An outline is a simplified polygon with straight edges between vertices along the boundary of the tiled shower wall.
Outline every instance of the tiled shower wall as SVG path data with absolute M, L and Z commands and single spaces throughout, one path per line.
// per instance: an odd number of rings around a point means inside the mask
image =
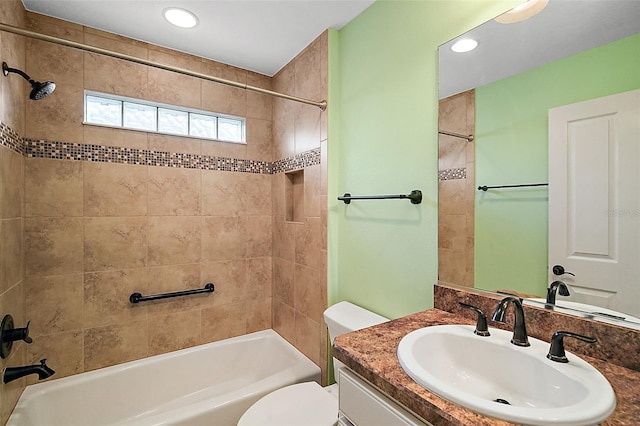
M 319 164 L 304 168 L 303 175 L 304 195 L 298 199 L 290 200 L 301 213 L 293 219 L 287 217 L 287 204 L 284 197 L 289 178 L 286 173 L 274 174 L 273 182 L 273 328 L 322 368 L 324 382 L 326 382 L 327 340 L 327 330 L 321 315 L 327 306 L 327 168 L 327 111 L 279 99 L 274 99 L 274 153 L 276 158 L 284 158 L 301 154 L 310 150 L 319 152 L 321 159 Z M 328 35 L 326 31 L 277 74 L 273 82 L 274 90 L 311 99 L 326 99 L 328 91 L 327 77 Z
M 439 225 L 438 257 L 439 261 L 438 272 L 440 281 L 460 284 L 473 287 L 474 283 L 474 209 L 475 189 L 474 168 L 475 162 L 474 143 L 464 139 L 440 134 L 439 139 L 439 203 L 438 211 Z M 463 135 L 475 135 L 475 91 L 471 90 L 440 100 L 439 105 L 439 129 Z
M 273 327 L 326 370 L 326 335 L 319 315 L 326 306 L 326 243 L 323 236 L 326 228 L 326 176 L 320 141 L 327 140 L 319 108 L 305 105 L 281 105 L 271 97 L 31 39 L 0 33 L 2 59 L 40 80 L 54 80 L 58 87 L 52 96 L 39 102 L 27 101 L 28 87 L 19 77 L 2 79 L 2 132 L 24 142 L 23 155 L 0 146 L 1 221 L 2 313 L 11 313 L 19 326 L 31 319 L 32 345 L 19 344 L 4 365 L 25 365 L 47 358 L 56 378 L 263 329 Z M 326 33 L 274 78 L 23 11 L 20 1 L 0 1 L 3 22 L 44 33 L 252 85 L 325 100 L 326 94 L 326 45 Z M 83 125 L 83 92 L 87 89 L 247 117 L 247 144 L 232 144 Z M 281 220 L 285 172 L 305 169 L 305 220 L 290 227 Z M 197 288 L 214 281 L 217 289 L 213 294 L 132 305 L 128 299 L 132 292 L 148 294 Z M 30 377 L 0 387 L 4 422 L 25 385 L 36 381 Z M 288 300 L 293 316 L 271 305 L 281 294 L 272 281 L 297 284 L 294 299 Z M 292 264 L 292 277 L 273 256 Z M 293 131 L 274 145 L 272 134 L 281 135 Z
M 28 98 L 25 94 L 24 80 L 6 78 L 0 75 L 0 302 L 1 314 L 10 313 L 17 327 L 23 327 L 26 322 L 24 311 L 24 296 L 23 237 L 24 215 L 23 211 L 24 183 L 23 177 L 24 159 L 20 151 L 20 136 L 24 134 L 25 125 L 24 118 L 25 105 Z M 25 42 L 22 37 L 0 32 L 0 61 L 5 61 L 13 67 L 25 69 Z M 25 386 L 23 380 L 0 385 L 0 423 L 4 424 Z M 19 0 L 7 1 L 2 0 L 0 4 L 0 21 L 10 25 L 21 26 L 25 24 L 26 14 Z M 12 366 L 24 365 L 26 350 L 24 343 L 13 345 L 13 350 L 8 358 L 0 361 L 0 369 Z

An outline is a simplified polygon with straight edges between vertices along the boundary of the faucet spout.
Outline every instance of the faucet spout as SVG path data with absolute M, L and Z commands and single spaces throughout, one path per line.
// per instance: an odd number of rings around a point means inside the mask
M 506 312 L 509 306 L 513 304 L 515 317 L 513 337 L 512 337 L 511 341 L 514 345 L 526 347 L 526 346 L 530 346 L 526 329 L 525 318 L 524 312 L 521 300 L 517 297 L 511 296 L 507 296 L 499 302 L 492 316 L 492 320 L 502 323 L 505 323 Z
M 5 384 L 18 379 L 24 376 L 32 374 L 37 374 L 39 381 L 50 377 L 56 372 L 46 365 L 46 359 L 43 359 L 40 361 L 41 365 L 33 365 L 18 367 L 9 367 L 5 368 L 3 375 L 3 381 Z
M 555 281 L 550 284 L 547 290 L 546 304 L 551 304 L 555 305 L 556 299 L 556 294 L 560 294 L 562 296 L 569 296 L 570 294 L 567 286 L 564 282 L 560 281 Z

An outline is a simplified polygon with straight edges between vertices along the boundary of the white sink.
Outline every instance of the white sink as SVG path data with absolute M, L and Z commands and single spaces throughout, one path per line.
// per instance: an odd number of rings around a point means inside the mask
M 533 425 L 594 425 L 610 416 L 615 409 L 616 401 L 614 392 L 606 378 L 587 362 L 567 352 L 568 363 L 559 363 L 546 359 L 550 344 L 530 337 L 531 347 L 519 347 L 509 343 L 513 333 L 498 329 L 490 329 L 491 337 L 482 337 L 474 334 L 474 327 L 462 325 L 442 325 L 423 328 L 407 334 L 401 341 L 398 348 L 398 357 L 403 370 L 415 381 L 430 391 L 444 398 L 481 414 L 517 423 Z

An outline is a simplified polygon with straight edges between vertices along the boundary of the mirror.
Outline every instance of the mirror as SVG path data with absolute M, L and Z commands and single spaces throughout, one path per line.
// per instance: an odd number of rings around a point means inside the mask
M 549 192 L 548 155 L 548 109 L 640 88 L 640 2 L 620 0 L 550 0 L 545 8 L 535 16 L 518 23 L 504 24 L 492 20 L 439 47 L 440 130 L 450 134 L 440 134 L 439 202 L 439 280 L 492 291 L 499 290 L 523 295 L 534 304 L 544 305 L 548 285 L 555 279 L 566 281 L 571 288 L 572 276 L 553 276 L 548 259 Z M 629 311 L 614 315 L 605 309 L 593 309 L 574 303 L 564 303 L 568 310 L 580 315 L 588 314 L 618 323 L 623 315 L 630 324 L 640 313 Z M 461 38 L 475 38 L 479 47 L 467 53 L 454 53 L 450 46 Z M 479 190 L 479 186 L 522 185 L 534 186 Z M 636 281 L 637 291 L 640 298 L 640 281 Z M 639 221 L 638 214 L 627 219 Z M 560 306 L 564 296 L 557 296 Z M 463 137 L 473 135 L 471 142 Z

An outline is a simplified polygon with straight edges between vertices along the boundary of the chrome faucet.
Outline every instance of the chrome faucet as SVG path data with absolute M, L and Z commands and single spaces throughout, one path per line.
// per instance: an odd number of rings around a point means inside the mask
M 555 281 L 550 284 L 547 290 L 546 304 L 550 304 L 555 305 L 556 299 L 556 292 L 562 296 L 569 296 L 570 294 L 568 288 L 564 282 L 560 281 Z
M 50 377 L 56 372 L 50 368 L 46 364 L 46 359 L 40 360 L 41 365 L 33 365 L 18 367 L 9 367 L 5 368 L 3 375 L 3 381 L 5 384 L 22 377 L 31 374 L 37 374 L 39 381 Z
M 505 323 L 506 312 L 510 304 L 514 304 L 514 316 L 515 316 L 513 337 L 512 337 L 511 341 L 514 345 L 526 347 L 530 345 L 527 334 L 525 322 L 525 317 L 521 299 L 514 296 L 507 296 L 499 302 L 492 316 L 492 320 L 502 323 Z

